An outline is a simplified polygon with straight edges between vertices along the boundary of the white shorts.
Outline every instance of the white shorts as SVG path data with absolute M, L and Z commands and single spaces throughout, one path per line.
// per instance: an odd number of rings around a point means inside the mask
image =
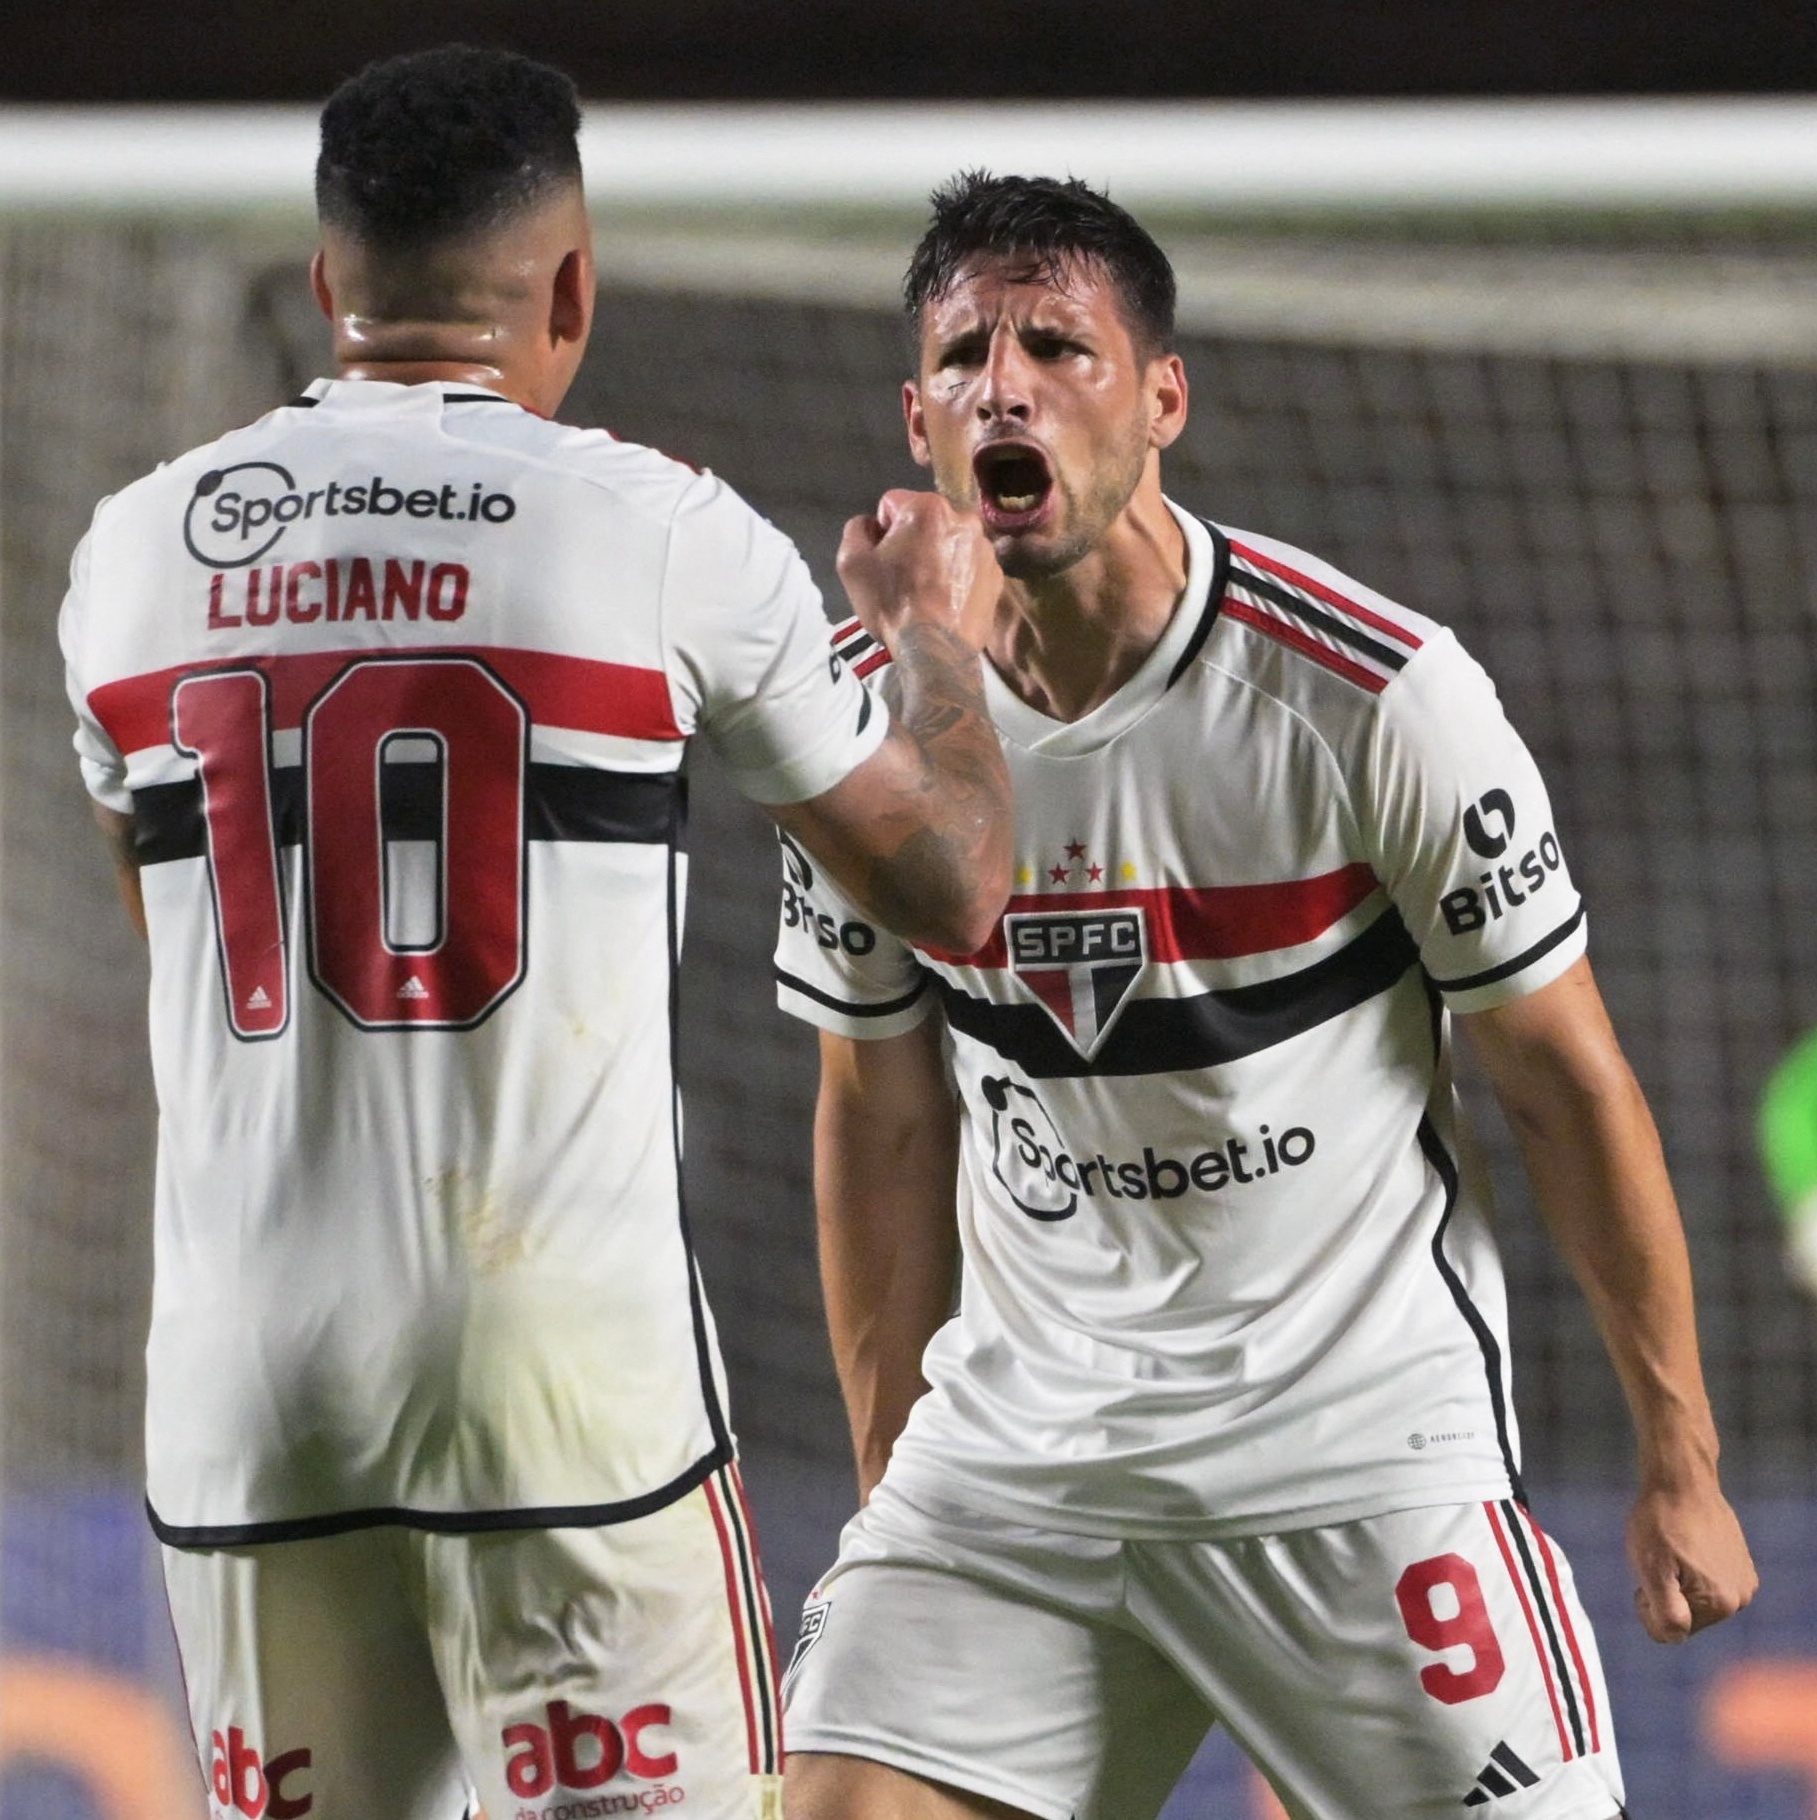
M 1277 1535 L 1219 1541 L 1126 1541 L 1045 1531 L 908 1499 L 886 1481 L 845 1531 L 837 1563 L 810 1598 L 786 1681 L 791 1750 L 856 1755 L 1008 1804 L 1044 1820 L 1141 1820 L 1158 1812 L 1211 1724 L 1222 1721 L 1300 1820 L 1451 1820 L 1480 1806 L 1486 1820 L 1609 1820 L 1621 1812 L 1622 1786 L 1596 1645 L 1562 1553 L 1512 1501 L 1419 1509 Z
M 773 1644 L 751 1528 L 735 1470 L 723 1469 L 690 1494 L 650 1516 L 603 1527 L 440 1535 L 390 1527 L 233 1549 L 163 1551 L 192 1724 L 216 1820 L 461 1820 L 477 1799 L 491 1820 L 586 1820 L 674 1812 L 679 1820 L 780 1820 L 781 1739 Z

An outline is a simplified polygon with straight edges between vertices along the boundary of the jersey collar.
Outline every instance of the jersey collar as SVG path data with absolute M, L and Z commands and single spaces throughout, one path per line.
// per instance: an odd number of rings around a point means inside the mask
M 1133 675 L 1109 698 L 1077 721 L 1061 722 L 1033 709 L 1012 691 L 988 662 L 984 665 L 985 690 L 992 717 L 1001 732 L 1017 746 L 1049 756 L 1078 756 L 1097 750 L 1136 723 L 1156 705 L 1191 662 L 1204 641 L 1221 595 L 1226 557 L 1221 538 L 1207 524 L 1169 500 L 1166 504 L 1186 536 L 1187 582 L 1164 633 Z
M 442 403 L 462 402 L 512 404 L 516 403 L 502 394 L 472 382 L 430 381 L 407 385 L 388 381 L 325 376 L 313 380 L 298 397 L 289 402 L 295 407 L 311 407 L 331 397 L 339 401 L 363 398 L 395 398 L 400 394 L 433 395 Z

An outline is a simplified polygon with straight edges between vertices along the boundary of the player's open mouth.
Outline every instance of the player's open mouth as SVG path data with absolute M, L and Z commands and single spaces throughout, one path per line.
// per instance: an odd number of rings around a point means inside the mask
M 1052 477 L 1045 456 L 1037 449 L 1025 444 L 997 443 L 980 448 L 974 458 L 974 470 L 979 490 L 981 515 L 988 530 L 1005 532 L 1031 528 L 1042 516 L 1052 490 Z

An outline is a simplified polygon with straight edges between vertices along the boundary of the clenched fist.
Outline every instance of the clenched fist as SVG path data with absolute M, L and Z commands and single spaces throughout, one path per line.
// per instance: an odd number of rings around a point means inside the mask
M 848 520 L 838 553 L 837 568 L 853 609 L 869 631 L 893 651 L 898 634 L 912 624 L 932 625 L 954 634 L 974 651 L 982 650 L 994 619 L 1002 584 L 1001 570 L 977 519 L 960 513 L 935 493 L 893 490 L 883 495 L 874 514 Z

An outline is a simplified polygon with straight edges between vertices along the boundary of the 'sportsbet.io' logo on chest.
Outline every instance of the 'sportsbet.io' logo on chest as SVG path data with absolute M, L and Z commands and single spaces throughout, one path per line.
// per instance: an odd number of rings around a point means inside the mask
M 985 1076 L 980 1085 L 989 1115 L 993 1174 L 1017 1209 L 1032 1219 L 1052 1223 L 1073 1217 L 1082 1202 L 1173 1200 L 1192 1194 L 1211 1195 L 1305 1165 L 1318 1147 L 1314 1132 L 1303 1126 L 1274 1127 L 1264 1122 L 1249 1136 L 1229 1135 L 1216 1144 L 1173 1157 L 1144 1144 L 1139 1159 L 1118 1160 L 1098 1151 L 1076 1152 L 1065 1142 L 1045 1105 L 1033 1090 L 1007 1077 Z
M 299 485 L 289 470 L 274 461 L 249 461 L 209 470 L 198 478 L 183 519 L 185 547 L 198 562 L 215 569 L 234 569 L 254 563 L 275 548 L 292 524 L 343 518 L 410 519 L 482 525 L 504 525 L 517 514 L 515 497 L 472 480 L 415 486 L 396 485 L 378 472 L 349 483 L 337 479 L 315 488 Z

